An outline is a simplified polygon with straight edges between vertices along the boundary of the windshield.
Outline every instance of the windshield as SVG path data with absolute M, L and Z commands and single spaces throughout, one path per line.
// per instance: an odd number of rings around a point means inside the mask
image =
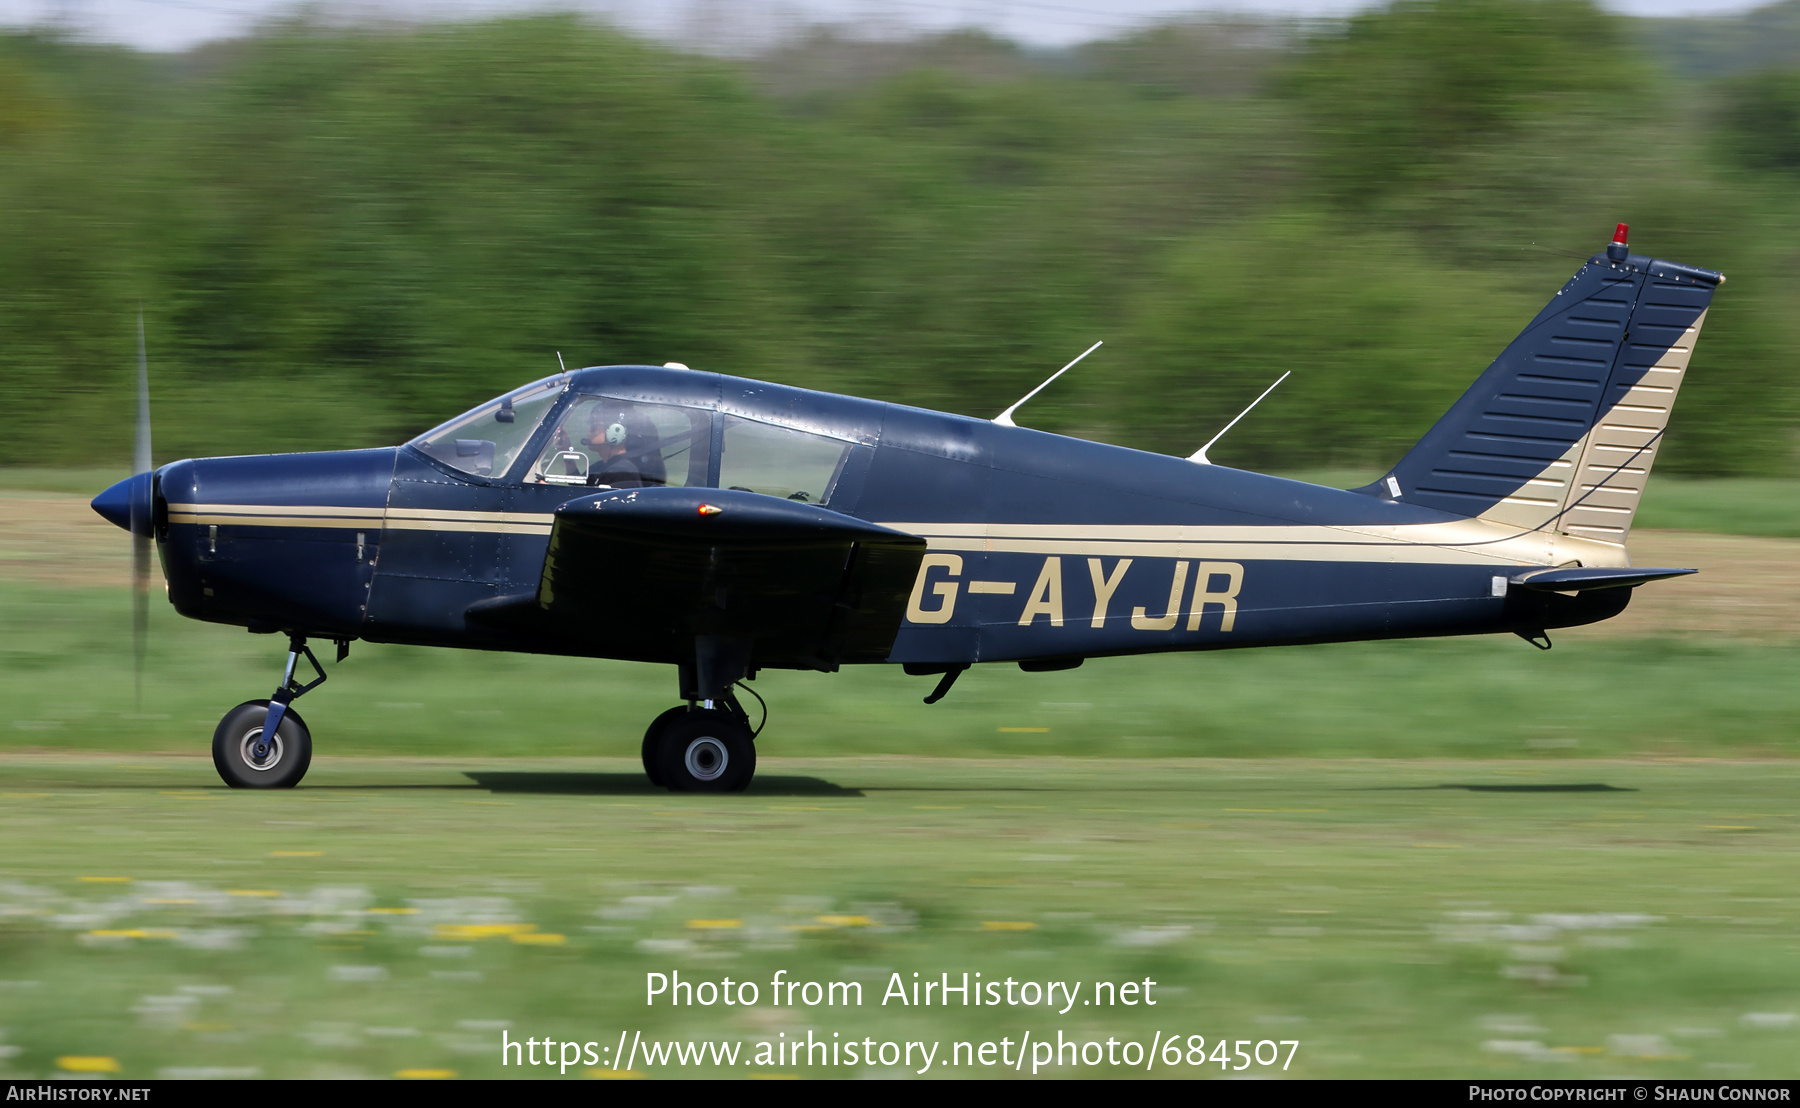
M 481 478 L 504 475 L 547 415 L 567 380 L 560 375 L 525 386 L 479 407 L 413 440 L 411 444 L 439 461 Z

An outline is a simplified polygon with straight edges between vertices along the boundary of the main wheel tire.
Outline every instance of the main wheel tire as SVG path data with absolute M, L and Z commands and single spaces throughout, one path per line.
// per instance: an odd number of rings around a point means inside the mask
M 256 759 L 254 748 L 266 722 L 269 700 L 246 701 L 225 714 L 215 731 L 212 748 L 215 767 L 226 784 L 234 788 L 290 788 L 298 784 L 308 770 L 312 751 L 310 733 L 301 717 L 290 704 L 276 730 L 275 741 L 263 759 Z
M 755 770 L 755 751 L 750 729 L 725 712 L 714 710 L 695 710 L 667 725 L 658 743 L 658 766 L 664 784 L 674 792 L 740 792 L 749 785 Z
M 679 705 L 664 712 L 654 719 L 645 732 L 641 748 L 641 756 L 644 770 L 651 784 L 660 787 L 666 785 L 659 767 L 658 744 L 662 734 L 670 724 L 688 713 L 690 709 L 685 705 Z

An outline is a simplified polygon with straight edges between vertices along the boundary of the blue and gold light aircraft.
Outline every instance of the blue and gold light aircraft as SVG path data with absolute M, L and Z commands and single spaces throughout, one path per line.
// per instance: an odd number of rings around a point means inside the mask
M 140 473 L 97 496 L 94 509 L 138 537 L 141 568 L 153 542 L 178 613 L 289 638 L 280 687 L 225 714 L 213 737 L 214 762 L 229 785 L 292 787 L 308 769 L 311 736 L 291 702 L 325 680 L 309 640 L 335 640 L 341 662 L 353 640 L 637 660 L 676 666 L 680 704 L 651 722 L 641 748 L 650 780 L 676 790 L 738 791 L 754 774 L 754 733 L 734 691 L 767 667 L 833 672 L 843 665 L 885 663 L 939 678 L 929 704 L 974 663 L 1015 662 L 1027 672 L 1070 669 L 1090 657 L 1383 638 L 1512 632 L 1547 647 L 1547 630 L 1603 620 L 1625 609 L 1635 585 L 1693 571 L 1632 567 L 1625 539 L 1720 273 L 1629 254 L 1623 224 L 1606 252 L 1590 258 L 1419 443 L 1373 485 L 1344 491 L 1166 456 L 1018 428 L 1009 417 L 976 419 L 669 366 L 613 366 L 566 372 L 520 387 L 397 448 L 187 460 L 149 469 L 146 406 L 140 406 Z

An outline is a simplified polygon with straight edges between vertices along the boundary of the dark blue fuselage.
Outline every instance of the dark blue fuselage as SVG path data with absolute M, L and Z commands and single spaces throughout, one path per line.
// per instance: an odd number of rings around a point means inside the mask
M 643 658 L 624 635 L 615 648 L 537 642 L 468 619 L 469 606 L 533 591 L 542 577 L 555 510 L 590 489 L 522 480 L 523 467 L 545 450 L 560 411 L 591 395 L 687 409 L 714 432 L 709 484 L 718 484 L 720 427 L 729 417 L 826 436 L 845 448 L 822 508 L 926 538 L 929 548 L 888 661 L 924 666 L 1403 636 L 1481 633 L 1591 622 L 1622 610 L 1630 593 L 1520 596 L 1497 583 L 1525 568 L 1567 563 L 1571 549 L 1600 565 L 1612 554 L 1570 539 L 1551 550 L 1544 537 L 1417 505 L 913 408 L 680 369 L 611 366 L 568 374 L 560 397 L 507 471 L 478 477 L 414 447 L 180 461 L 156 471 L 153 516 L 171 602 L 191 618 L 327 638 Z

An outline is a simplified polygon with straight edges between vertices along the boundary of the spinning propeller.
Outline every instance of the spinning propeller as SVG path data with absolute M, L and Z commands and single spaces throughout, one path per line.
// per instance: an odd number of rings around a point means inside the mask
M 130 500 L 132 544 L 133 640 L 135 688 L 138 705 L 141 709 L 143 675 L 147 648 L 149 583 L 153 519 L 149 485 L 153 473 L 145 332 L 141 305 L 138 316 L 138 338 L 137 411 L 134 440 L 133 471 L 134 483 L 143 482 L 143 495 L 134 495 Z
M 144 324 L 140 305 L 138 324 L 137 412 L 132 476 L 109 487 L 90 503 L 95 511 L 110 522 L 131 532 L 133 544 L 133 640 L 135 684 L 140 705 L 147 644 L 149 579 L 154 522 L 153 493 L 154 472 L 151 457 L 151 436 Z

